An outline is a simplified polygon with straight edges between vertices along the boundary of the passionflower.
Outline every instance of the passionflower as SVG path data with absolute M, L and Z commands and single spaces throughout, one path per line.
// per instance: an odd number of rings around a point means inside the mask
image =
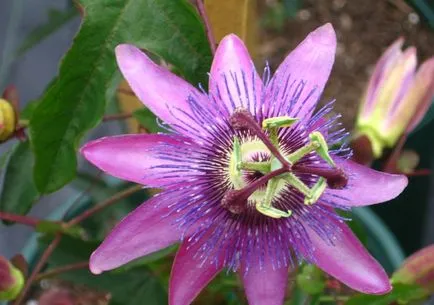
M 416 50 L 413 46 L 402 51 L 404 40 L 400 38 L 387 48 L 376 64 L 361 102 L 360 108 L 356 123 L 356 139 L 364 137 L 368 139 L 372 156 L 376 158 L 381 157 L 384 149 L 394 147 L 401 136 L 412 131 L 420 122 L 429 108 L 434 97 L 434 57 L 427 60 L 416 70 L 417 63 Z M 361 151 L 366 151 L 367 147 L 360 147 Z M 356 144 L 353 148 L 358 149 Z
M 103 138 L 89 143 L 81 149 L 87 159 L 102 170 L 114 176 L 151 187 L 163 188 L 162 192 L 139 207 L 120 222 L 90 258 L 90 270 L 97 274 L 178 242 L 182 242 L 173 264 L 169 286 L 169 303 L 173 305 L 189 304 L 216 274 L 225 269 L 236 271 L 242 277 L 249 304 L 270 305 L 283 303 L 290 268 L 304 258 L 356 290 L 374 294 L 387 293 L 391 288 L 386 273 L 364 248 L 345 223 L 345 218 L 334 211 L 386 201 L 398 195 L 408 183 L 406 177 L 378 172 L 349 161 L 350 150 L 340 143 L 347 134 L 336 124 L 338 117 L 330 114 L 332 107 L 331 103 L 313 114 L 334 62 L 336 39 L 332 26 L 328 23 L 312 32 L 285 60 L 272 78 L 268 67 L 260 78 L 243 43 L 236 35 L 228 35 L 221 42 L 216 52 L 209 77 L 209 92 L 198 90 L 177 76 L 158 66 L 136 47 L 122 44 L 115 49 L 119 67 L 132 89 L 142 102 L 167 124 L 168 134 L 128 135 Z

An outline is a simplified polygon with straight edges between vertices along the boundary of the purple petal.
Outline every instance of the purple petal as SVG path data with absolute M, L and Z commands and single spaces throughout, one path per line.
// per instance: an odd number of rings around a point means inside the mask
M 210 84 L 209 82 L 210 93 L 217 101 L 221 108 L 221 112 L 230 115 L 235 108 L 242 107 L 254 114 L 260 109 L 261 94 L 263 89 L 262 79 L 258 76 L 245 44 L 235 35 L 231 34 L 223 38 L 216 52 L 211 69 Z
M 174 125 L 179 125 L 183 120 L 182 128 L 188 130 L 201 127 L 191 118 L 192 111 L 188 102 L 188 97 L 193 97 L 204 106 L 208 101 L 204 95 L 184 80 L 163 68 L 157 65 L 145 54 L 139 49 L 131 45 L 124 44 L 116 47 L 116 56 L 119 68 L 134 92 L 141 101 L 154 113 L 167 123 L 171 124 L 177 130 L 183 130 Z
M 336 46 L 336 36 L 331 24 L 327 23 L 312 32 L 290 53 L 279 67 L 267 88 L 266 87 L 265 105 L 267 116 L 287 115 L 305 120 L 309 119 L 316 106 L 328 79 L 334 62 Z
M 176 225 L 172 225 L 179 214 L 168 215 L 169 210 L 168 206 L 173 203 L 176 197 L 173 193 L 163 193 L 144 203 L 124 218 L 112 231 L 98 248 L 92 254 L 89 265 L 91 270 L 94 274 L 98 274 L 104 271 L 110 270 L 125 264 L 133 260 L 169 246 L 179 241 L 181 234 Z
M 349 160 L 345 160 L 338 157 L 334 157 L 337 166 L 344 170 L 348 178 L 348 182 L 345 188 L 341 189 L 327 189 L 321 199 L 325 203 L 329 202 L 337 205 L 348 206 L 363 206 L 375 204 L 391 200 L 399 195 L 408 184 L 408 178 L 404 175 L 389 174 L 377 171 Z
M 184 241 L 179 249 L 174 261 L 172 268 L 169 286 L 169 305 L 189 305 L 198 295 L 201 291 L 223 268 L 223 263 L 217 264 L 207 261 L 202 264 L 200 257 L 196 257 L 201 244 L 197 242 L 192 244 L 187 241 Z M 221 263 L 224 260 L 220 260 Z
M 331 219 L 334 228 L 333 231 L 335 235 L 332 241 L 333 245 L 323 239 L 308 226 L 305 226 L 312 244 L 312 248 L 309 255 L 305 255 L 307 259 L 312 258 L 314 264 L 352 289 L 368 294 L 384 294 L 388 292 L 392 289 L 387 274 L 381 266 L 367 251 L 350 230 L 347 225 L 342 222 Z
M 395 41 L 392 45 L 387 48 L 376 64 L 374 71 L 369 81 L 368 87 L 366 92 L 366 96 L 363 100 L 361 107 L 362 111 L 361 116 L 369 116 L 369 113 L 373 110 L 372 106 L 376 96 L 377 92 L 381 87 L 381 83 L 385 80 L 384 75 L 389 69 L 393 67 L 402 55 L 402 47 L 405 40 L 401 37 Z
M 272 263 L 272 258 L 266 256 L 261 267 L 257 264 L 251 264 L 247 272 L 239 272 L 243 281 L 244 286 L 248 301 L 250 305 L 283 305 L 288 279 L 288 267 L 273 268 Z
M 166 154 L 170 152 L 179 156 L 183 156 L 190 151 L 192 146 L 184 143 L 182 138 L 160 134 L 144 135 L 146 134 L 139 134 L 137 135 L 127 135 L 102 138 L 88 143 L 81 149 L 81 152 L 87 160 L 105 172 L 118 178 L 153 187 L 163 187 L 169 184 L 184 181 L 188 172 L 183 175 L 169 173 L 188 160 L 184 158 L 165 158 Z

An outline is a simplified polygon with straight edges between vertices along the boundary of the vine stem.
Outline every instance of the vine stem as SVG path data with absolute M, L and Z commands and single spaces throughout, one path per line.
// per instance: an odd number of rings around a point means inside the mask
M 42 269 L 50 257 L 53 252 L 60 242 L 62 237 L 61 233 L 57 233 L 52 241 L 49 245 L 44 251 L 41 257 L 27 280 L 25 285 L 19 296 L 12 305 L 20 305 L 24 300 L 26 296 L 38 274 Z
M 82 261 L 84 262 L 80 262 L 63 266 L 51 269 L 52 270 L 43 273 L 39 273 L 34 279 L 34 281 L 38 281 L 42 280 L 46 278 L 52 277 L 57 275 L 63 273 L 70 271 L 87 268 L 90 262 L 86 261 Z
M 206 12 L 203 0 L 195 0 L 195 2 L 197 9 L 204 24 L 208 40 L 211 48 L 212 54 L 214 57 L 216 50 L 216 42 L 211 26 L 208 16 Z
M 15 214 L 0 211 L 0 219 L 4 220 L 18 223 L 33 227 L 35 227 L 39 224 L 41 220 L 37 218 Z
M 114 120 L 119 120 L 128 119 L 132 117 L 132 113 L 121 113 L 117 114 L 107 115 L 103 117 L 103 122 L 113 121 Z
M 70 227 L 75 225 L 83 221 L 89 217 L 95 214 L 118 201 L 128 197 L 129 196 L 136 192 L 143 189 L 143 186 L 139 185 L 135 185 L 123 191 L 116 193 L 116 194 L 97 205 L 92 208 L 87 210 L 81 214 L 76 217 L 72 219 L 67 223 L 67 227 Z
M 398 160 L 403 149 L 405 143 L 407 139 L 407 134 L 403 134 L 405 135 L 402 135 L 398 142 L 393 151 L 386 162 L 383 168 L 383 171 L 391 173 L 396 172 Z

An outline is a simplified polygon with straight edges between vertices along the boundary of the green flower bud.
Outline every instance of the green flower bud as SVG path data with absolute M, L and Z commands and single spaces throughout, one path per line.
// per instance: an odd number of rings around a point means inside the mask
M 0 98 L 0 142 L 7 140 L 13 133 L 15 130 L 16 122 L 15 111 L 11 104 L 7 101 L 3 99 Z
M 418 284 L 423 288 L 430 294 L 434 293 L 434 245 L 431 245 L 415 253 L 406 259 L 400 268 L 393 274 L 392 279 L 392 283 L 414 284 Z
M 24 285 L 24 277 L 21 271 L 13 266 L 8 260 L 3 257 L 0 257 L 0 300 L 12 300 L 16 298 L 21 291 Z

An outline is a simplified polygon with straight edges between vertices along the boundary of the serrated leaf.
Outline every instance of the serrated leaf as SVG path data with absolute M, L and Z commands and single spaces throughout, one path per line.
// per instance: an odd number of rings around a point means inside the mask
M 139 304 L 156 305 L 167 304 L 167 296 L 163 287 L 159 282 L 157 278 L 153 276 L 147 267 L 142 266 L 124 272 L 117 270 L 97 275 L 91 274 L 89 270 L 85 269 L 72 271 L 60 274 L 59 278 L 105 292 L 110 292 L 111 295 L 110 304 L 135 305 Z M 91 253 L 98 245 L 98 243 L 92 242 L 87 242 L 67 236 L 64 236 L 58 247 L 55 249 L 48 262 L 48 269 L 74 263 L 85 261 L 89 258 Z M 41 244 L 44 248 L 48 245 L 49 239 L 44 238 L 40 240 Z
M 427 296 L 425 291 L 420 287 L 415 285 L 401 284 L 395 284 L 392 291 L 388 294 L 384 295 L 366 295 L 360 294 L 353 297 L 348 300 L 345 304 L 348 305 L 387 305 L 392 304 L 397 301 L 406 303 L 406 302 L 423 299 Z
M 20 47 L 18 51 L 18 56 L 24 53 L 36 45 L 55 32 L 64 25 L 75 17 L 78 16 L 78 12 L 76 8 L 72 7 L 65 11 L 56 10 L 56 9 L 49 10 L 49 17 L 48 22 L 44 24 L 37 27 L 31 32 L 23 43 Z
M 33 165 L 33 155 L 28 141 L 17 143 L 13 149 L 8 159 L 4 169 L 5 172 L 3 185 L 0 197 L 0 210 L 6 212 L 17 214 L 26 214 L 31 208 L 33 203 L 38 196 L 38 193 L 34 183 L 32 175 L 29 172 Z
M 35 165 L 34 174 L 36 186 L 41 193 L 49 193 L 57 190 L 75 177 L 77 164 L 76 153 L 77 145 L 84 134 L 100 122 L 105 108 L 105 101 L 112 98 L 105 93 L 115 94 L 110 85 L 117 70 L 114 55 L 114 47 L 121 43 L 131 43 L 156 54 L 180 69 L 185 78 L 194 84 L 205 81 L 210 65 L 211 55 L 203 27 L 197 15 L 186 0 L 124 0 L 80 0 L 85 10 L 83 24 L 71 48 L 61 64 L 58 79 L 46 93 L 34 112 L 30 124 L 30 133 L 35 156 Z

